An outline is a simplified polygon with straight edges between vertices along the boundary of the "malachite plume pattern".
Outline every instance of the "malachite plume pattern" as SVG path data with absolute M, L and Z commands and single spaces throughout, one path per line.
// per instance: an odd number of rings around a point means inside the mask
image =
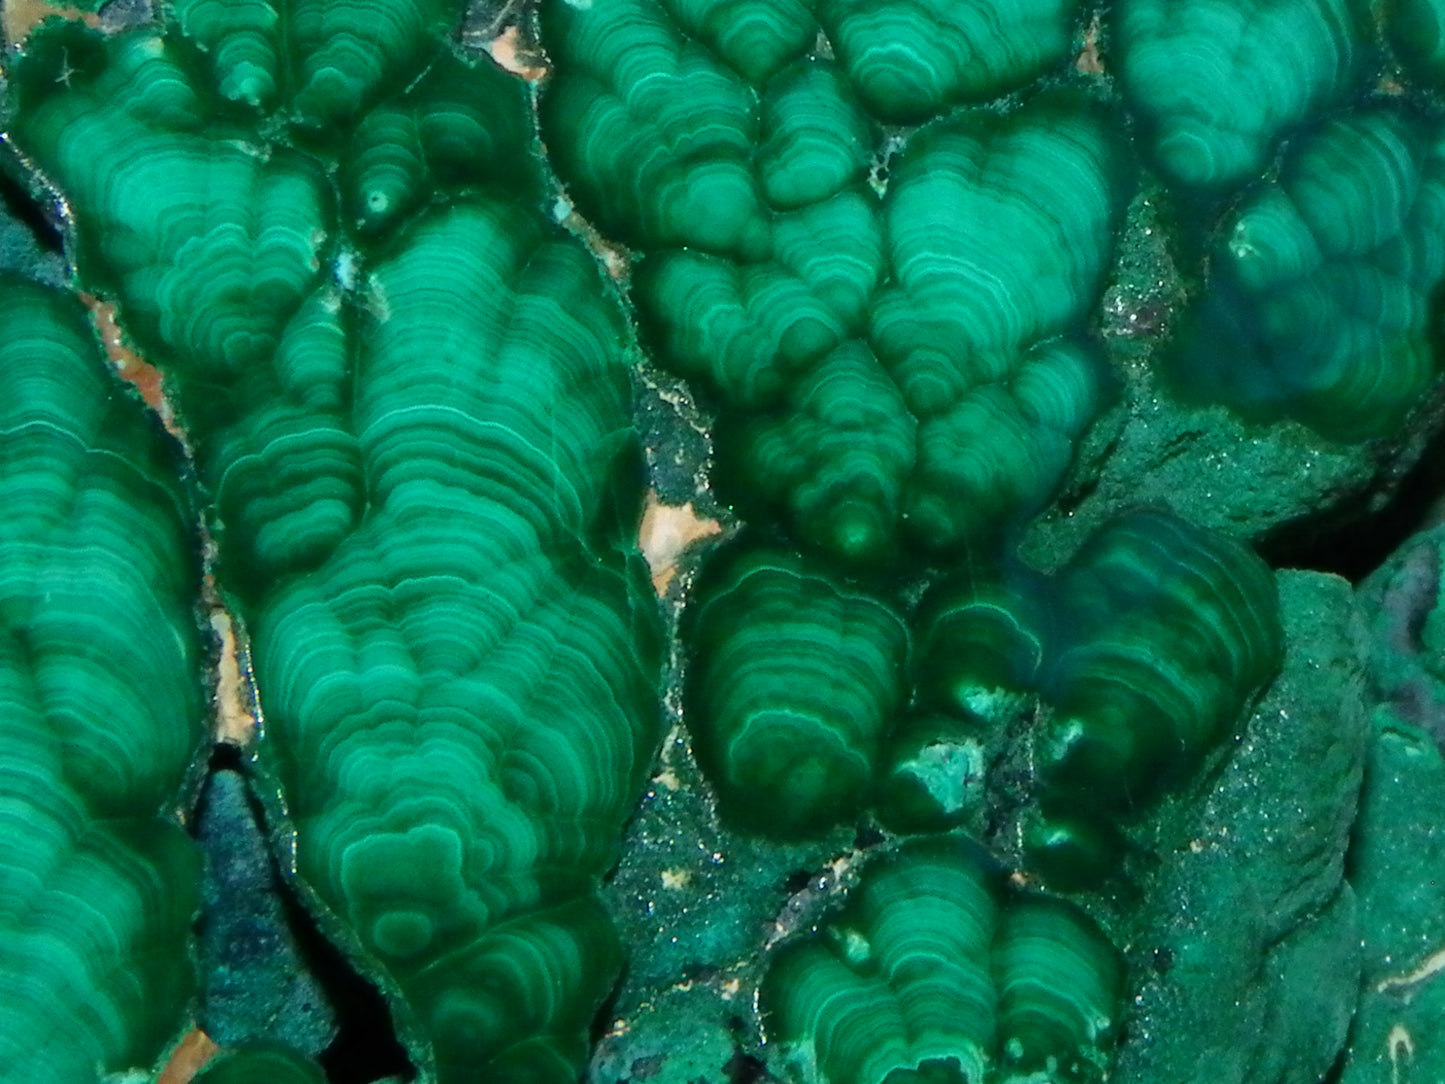
M 1115 119 L 1077 90 L 1044 93 L 1011 112 L 966 111 L 929 121 L 952 102 L 996 96 L 1058 63 L 1072 35 L 1072 13 L 1060 5 L 1011 3 L 988 9 L 915 3 L 818 4 L 817 24 L 799 7 L 613 0 L 577 5 L 544 3 L 541 29 L 556 66 L 541 103 L 543 133 L 554 163 L 584 215 L 639 254 L 631 283 L 640 321 L 663 367 L 694 380 L 717 409 L 717 486 L 746 518 L 782 518 L 802 541 L 856 564 L 878 559 L 903 542 L 945 553 L 981 541 L 1042 508 L 1072 462 L 1076 442 L 1110 398 L 1111 383 L 1088 329 L 1087 313 L 1101 292 L 1134 177 Z M 929 122 L 903 139 L 886 134 L 883 121 Z M 991 38 L 992 68 L 967 62 L 972 50 Z M 869 170 L 886 163 L 887 185 Z M 734 57 L 743 40 L 751 65 Z M 832 40 L 835 59 L 814 46 Z
M 1437 292 L 1445 271 L 1445 127 L 1396 106 L 1380 106 L 1333 119 L 1289 144 L 1277 183 L 1252 191 L 1224 224 L 1210 258 L 1210 275 L 1169 367 L 1176 383 L 1189 395 L 1230 404 L 1245 415 L 1267 420 L 1283 416 L 1294 418 L 1335 439 L 1354 440 L 1391 434 L 1438 377 L 1441 315 Z
M 1268 165 L 1279 137 L 1289 129 L 1342 99 L 1363 74 L 1367 16 L 1358 0 L 1122 0 L 1113 7 L 1113 32 L 1117 39 L 1119 72 L 1124 96 L 1142 124 L 1144 141 L 1167 180 L 1189 188 L 1220 189 L 1256 179 Z
M 0 277 L 0 363 L 8 389 L 0 408 L 0 873 L 0 1080 L 94 1081 L 99 1074 L 152 1069 L 184 1018 L 194 983 L 187 945 L 198 898 L 199 854 L 174 817 L 187 767 L 203 736 L 202 652 L 194 605 L 200 583 L 199 543 L 177 474 L 179 453 L 107 366 L 83 306 L 70 295 L 6 275 Z
M 866 798 L 885 739 L 906 699 L 909 634 L 901 614 L 881 598 L 811 570 L 788 552 L 746 541 L 712 563 L 687 612 L 687 637 L 696 654 L 689 669 L 685 710 L 699 762 L 715 786 L 721 816 L 748 829 L 784 836 L 813 833 L 852 818 Z
M 1104 1080 L 1121 1013 L 1123 961 L 1096 924 L 1070 903 L 1011 887 L 992 858 L 965 836 L 947 835 L 913 841 L 867 865 L 842 910 L 828 919 L 819 931 L 789 943 L 774 958 L 759 995 L 769 1042 L 778 1044 L 792 1078 L 836 1084 L 979 1084 L 986 1080 L 1041 1080 L 1095 1082 Z
M 630 420 L 629 332 L 618 303 L 587 250 L 539 213 L 549 197 L 534 164 L 525 85 L 485 62 L 462 59 L 442 37 L 460 18 L 456 4 L 217 4 L 180 3 L 163 35 L 144 28 L 106 38 L 72 24 L 40 30 L 14 72 L 14 137 L 66 197 L 77 221 L 80 280 L 115 297 L 131 336 L 166 373 L 210 499 L 221 585 L 248 628 L 266 735 L 261 754 L 295 837 L 295 866 L 344 945 L 381 979 L 415 1060 L 440 1080 L 572 1081 L 583 1063 L 591 1020 L 622 964 L 615 932 L 596 894 L 658 739 L 659 613 L 633 540 L 642 462 Z

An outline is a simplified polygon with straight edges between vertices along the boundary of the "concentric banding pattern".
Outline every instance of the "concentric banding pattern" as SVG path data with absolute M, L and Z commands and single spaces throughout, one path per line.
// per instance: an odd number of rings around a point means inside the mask
M 1144 123 L 1146 141 L 1167 179 L 1186 186 L 1218 188 L 1254 180 L 1267 165 L 1277 139 L 1290 128 L 1341 98 L 1362 72 L 1359 62 L 1365 41 L 1365 15 L 1353 0 L 1123 0 L 1114 7 L 1114 32 L 1117 37 L 1122 88 L 1129 104 Z
M 1277 590 L 1270 569 L 1245 546 L 1163 513 L 1137 512 L 1117 519 L 1093 535 L 1057 580 L 1059 622 L 1040 689 L 1053 713 L 1041 750 L 1040 771 L 1079 808 L 1125 809 L 1192 766 L 1238 717 L 1249 699 L 1277 668 L 1283 647 Z
M 812 1068 L 824 1084 L 878 1084 L 898 1080 L 981 1081 L 999 1075 L 1043 1071 L 1064 1080 L 1102 1081 L 1120 1010 L 1122 960 L 1098 927 L 1080 911 L 1063 901 L 1009 890 L 999 868 L 972 842 L 956 834 L 913 841 L 867 867 L 844 908 L 815 934 L 789 944 L 774 959 L 760 993 L 770 1043 L 779 1043 L 786 1056 Z
M 460 15 L 456 4 L 396 3 L 365 10 L 352 5 L 293 3 L 273 26 L 260 8 L 182 4 L 185 38 L 142 29 L 105 38 L 76 27 L 42 29 L 17 67 L 18 139 L 67 195 L 79 225 L 81 278 L 116 293 L 130 334 L 168 374 L 210 496 L 222 584 L 248 628 L 265 722 L 264 756 L 280 785 L 295 840 L 295 864 L 353 950 L 403 999 L 395 1015 L 416 1061 L 439 1080 L 574 1081 L 585 1058 L 591 1019 L 622 965 L 616 936 L 596 894 L 658 738 L 659 612 L 633 541 L 642 461 L 629 417 L 628 328 L 602 273 L 583 247 L 540 216 L 546 202 L 521 85 L 500 71 L 458 58 L 432 35 Z M 271 43 L 282 79 L 271 115 L 242 124 L 226 98 L 264 110 L 270 97 L 227 90 Z
M 1171 361 L 1171 376 L 1186 393 L 1228 403 L 1247 416 L 1263 419 L 1292 416 L 1331 438 L 1352 441 L 1394 433 L 1439 374 L 1440 316 L 1436 295 L 1445 270 L 1445 128 L 1397 108 L 1375 108 L 1332 120 L 1289 145 L 1278 183 L 1254 191 L 1224 224 L 1210 260 L 1211 276 Z
M 723 818 L 755 831 L 784 836 L 814 832 L 849 818 L 865 799 L 884 740 L 905 700 L 908 633 L 901 616 L 891 605 L 867 592 L 811 570 L 793 556 L 766 546 L 744 543 L 709 569 L 689 610 L 687 633 L 692 650 L 685 706 L 699 761 L 715 788 Z
M 200 638 L 192 607 L 199 588 L 198 546 L 189 505 L 175 480 L 178 458 L 140 403 L 108 370 L 81 304 L 64 294 L 7 276 L 0 278 L 0 363 L 8 382 L 0 416 L 0 921 L 0 1080 L 89 1084 L 105 1073 L 151 1068 L 178 1030 L 194 983 L 186 945 L 198 896 L 199 857 L 190 839 L 166 813 L 204 731 Z
M 1112 117 L 1074 93 L 1043 94 L 1013 113 L 963 112 L 938 120 L 907 137 L 883 195 L 869 180 L 869 161 L 883 148 L 882 120 L 926 121 L 960 99 L 993 96 L 1033 77 L 1065 48 L 1072 16 L 1059 5 L 951 8 L 942 22 L 931 3 L 822 4 L 818 16 L 838 55 L 810 54 L 791 6 L 770 21 L 750 5 L 604 0 L 581 7 L 557 0 L 543 6 L 542 33 L 557 67 L 541 102 L 543 131 L 554 162 L 583 212 L 603 230 L 641 253 L 633 281 L 640 319 L 663 365 L 698 382 L 718 405 L 719 490 L 743 515 L 781 518 L 799 540 L 856 565 L 883 558 L 901 541 L 950 553 L 1038 512 L 1069 467 L 1077 443 L 1112 391 L 1084 321 L 1103 284 L 1133 178 Z M 725 39 L 743 29 L 765 63 L 740 66 Z M 997 71 L 966 60 L 985 39 Z

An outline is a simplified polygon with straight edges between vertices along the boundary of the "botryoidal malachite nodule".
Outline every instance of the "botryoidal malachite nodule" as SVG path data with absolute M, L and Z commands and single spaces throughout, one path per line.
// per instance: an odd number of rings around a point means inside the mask
M 152 1068 L 183 1022 L 195 980 L 187 946 L 199 894 L 200 855 L 173 815 L 186 769 L 204 734 L 201 640 L 194 605 L 200 586 L 199 545 L 190 504 L 176 478 L 180 457 L 137 397 L 109 370 L 83 306 L 72 296 L 13 277 L 0 276 L 0 364 L 8 381 L 0 407 L 0 1079 L 9 1084 L 39 1080 L 85 1084 L 105 1074 Z
M 966 732 L 981 733 L 1022 694 L 1038 698 L 1031 764 L 1039 784 L 1043 821 L 1031 827 L 1025 848 L 1048 876 L 1084 882 L 1106 871 L 1118 857 L 1105 847 L 1113 821 L 1139 810 L 1167 786 L 1190 772 L 1238 719 L 1246 704 L 1278 666 L 1282 648 L 1276 587 L 1268 567 L 1245 546 L 1161 512 L 1139 511 L 1112 521 L 1091 536 L 1072 561 L 1052 577 L 1017 566 L 995 577 L 974 573 L 943 581 L 921 604 L 916 694 L 921 707 L 953 717 Z M 889 783 L 914 820 L 947 824 L 949 812 L 919 779 L 901 778 Z
M 814 933 L 786 945 L 774 958 L 759 995 L 769 1042 L 778 1044 L 785 1078 L 835 1084 L 980 1084 L 985 1081 L 1104 1081 L 1120 1016 L 1123 968 L 1117 951 L 1094 922 L 1066 901 L 1014 889 L 989 855 L 965 836 L 945 835 L 912 841 L 866 867 L 843 909 Z
M 1442 317 L 1437 294 L 1445 269 L 1445 128 L 1400 106 L 1380 106 L 1334 118 L 1290 142 L 1277 180 L 1253 190 L 1223 224 L 1210 256 L 1204 292 L 1189 318 L 1168 366 L 1175 384 L 1189 395 L 1229 404 L 1242 414 L 1262 419 L 1290 416 L 1335 439 L 1354 440 L 1391 434 L 1438 376 Z
M 279 785 L 275 803 L 294 830 L 296 872 L 323 906 L 327 927 L 383 985 L 414 1060 L 441 1081 L 572 1082 L 586 1054 L 589 1023 L 620 968 L 620 946 L 596 894 L 658 739 L 658 609 L 631 538 L 640 497 L 640 455 L 630 421 L 629 336 L 620 308 L 591 255 L 540 213 L 550 199 L 535 163 L 526 85 L 489 64 L 461 58 L 444 38 L 460 18 L 459 4 L 196 3 L 176 4 L 165 26 L 103 36 L 72 24 L 41 28 L 12 68 L 10 134 L 69 202 L 82 283 L 115 299 L 130 337 L 163 370 L 194 449 L 219 548 L 218 580 L 248 628 L 265 730 L 260 756 Z
M 1113 6 L 1113 33 L 1117 40 L 1119 73 L 1124 96 L 1141 125 L 1143 140 L 1167 180 L 1187 187 L 1220 188 L 1254 180 L 1266 168 L 1280 134 L 1340 100 L 1362 76 L 1368 16 L 1359 0 L 1122 0 Z
M 605 233 L 637 251 L 632 298 L 661 365 L 696 382 L 718 409 L 716 485 L 745 517 L 780 515 L 801 540 L 854 563 L 878 559 L 902 540 L 938 552 L 981 541 L 1042 508 L 1072 461 L 1076 441 L 1106 403 L 1111 384 L 1088 330 L 1088 312 L 1101 292 L 1134 174 L 1115 119 L 1077 91 L 1039 95 L 1014 112 L 964 111 L 932 121 L 899 142 L 879 122 L 926 120 L 953 102 L 1002 94 L 1059 63 L 1074 20 L 1069 4 L 1022 2 L 935 19 L 933 3 L 819 3 L 816 23 L 803 6 L 604 0 L 583 5 L 547 0 L 540 25 L 556 69 L 540 102 L 543 132 L 552 161 L 583 213 Z M 967 56 L 983 39 L 993 39 L 995 67 L 967 66 Z M 870 183 L 870 165 L 893 151 L 886 184 Z M 831 34 L 836 60 L 814 46 Z
M 885 740 L 906 700 L 909 635 L 902 614 L 883 599 L 813 569 L 791 553 L 745 540 L 714 560 L 695 587 L 684 632 L 694 653 L 688 675 L 685 710 L 697 757 L 716 791 L 720 816 L 745 828 L 780 836 L 806 835 L 852 818 L 866 798 Z

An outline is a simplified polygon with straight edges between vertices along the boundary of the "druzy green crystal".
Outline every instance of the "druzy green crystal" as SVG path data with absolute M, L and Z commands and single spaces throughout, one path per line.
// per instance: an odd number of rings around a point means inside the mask
M 1340 98 L 1354 83 L 1365 37 L 1363 13 L 1355 0 L 1122 0 L 1113 10 L 1121 88 L 1142 124 L 1145 142 L 1167 179 L 1188 186 L 1221 187 L 1251 180 L 1264 171 L 1279 135 Z
M 1042 95 L 1013 113 L 963 112 L 934 121 L 902 142 L 882 196 L 869 179 L 870 162 L 886 150 L 879 119 L 926 120 L 959 96 L 996 93 L 1030 77 L 1068 38 L 1068 13 L 1047 4 L 954 10 L 941 28 L 930 4 L 820 5 L 821 30 L 835 35 L 836 60 L 798 31 L 800 11 L 766 19 L 742 5 L 707 5 L 709 33 L 693 35 L 697 5 L 677 5 L 681 14 L 650 0 L 602 0 L 584 7 L 556 1 L 543 7 L 542 34 L 557 67 L 540 106 L 547 149 L 580 208 L 603 232 L 639 251 L 632 284 L 639 317 L 662 365 L 695 381 L 718 408 L 718 490 L 746 516 L 781 517 L 802 540 L 853 562 L 879 559 L 901 539 L 943 551 L 986 537 L 1039 509 L 1071 463 L 1075 442 L 1106 403 L 1110 383 L 1084 321 L 1100 291 L 1132 182 L 1128 161 L 1108 112 L 1070 91 Z M 721 40 L 744 32 L 773 46 L 766 64 L 740 65 Z M 1008 76 L 967 63 L 968 40 L 997 33 L 1006 44 L 991 52 Z
M 67 198 L 76 219 L 80 278 L 114 295 L 129 333 L 166 372 L 213 506 L 221 583 L 248 628 L 266 733 L 262 753 L 295 836 L 295 868 L 347 947 L 394 994 L 397 1019 L 421 1068 L 441 1080 L 572 1081 L 585 1057 L 590 1021 L 621 965 L 620 947 L 596 894 L 657 739 L 658 610 L 633 542 L 640 457 L 629 419 L 628 328 L 592 257 L 539 212 L 546 200 L 521 83 L 484 63 L 461 58 L 437 34 L 459 18 L 457 6 L 383 5 L 375 10 L 300 2 L 276 9 L 188 3 L 165 35 L 146 28 L 105 38 L 74 26 L 40 31 L 16 69 L 15 136 Z M 278 90 L 254 93 L 273 69 Z
M 716 789 L 721 815 L 752 830 L 786 836 L 820 830 L 852 816 L 866 796 L 883 743 L 905 701 L 908 633 L 901 615 L 883 599 L 808 568 L 786 552 L 746 542 L 710 566 L 687 613 L 688 637 L 694 653 L 688 676 L 686 712 L 699 761 Z
M 1171 376 L 1189 394 L 1227 403 L 1252 418 L 1294 417 L 1332 438 L 1354 440 L 1391 434 L 1437 376 L 1441 317 L 1435 294 L 1445 273 L 1445 129 L 1398 108 L 1376 108 L 1336 119 L 1290 144 L 1278 182 L 1254 191 L 1224 224 L 1210 257 L 1210 275 L 1171 364 Z
M 150 1068 L 179 1030 L 194 983 L 186 945 L 198 895 L 199 855 L 169 811 L 203 731 L 200 639 L 192 604 L 199 587 L 198 541 L 193 535 L 191 508 L 175 478 L 179 458 L 138 400 L 109 372 L 81 303 L 65 294 L 4 275 L 0 280 L 0 360 L 8 390 L 0 406 L 0 1050 L 0 1080 L 90 1084 L 108 1073 Z
M 774 958 L 760 994 L 769 1043 L 780 1044 L 790 1079 L 841 1084 L 885 1083 L 973 1084 L 988 1079 L 1103 1081 L 1119 1015 L 1122 969 L 1117 952 L 1094 922 L 1066 902 L 1010 889 L 992 858 L 963 836 L 941 836 L 912 842 L 867 867 L 843 910 L 828 920 L 819 933 L 790 943 Z

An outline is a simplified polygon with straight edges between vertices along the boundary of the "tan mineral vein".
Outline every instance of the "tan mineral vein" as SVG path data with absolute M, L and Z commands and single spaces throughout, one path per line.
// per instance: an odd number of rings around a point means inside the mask
M 663 505 L 655 491 L 648 491 L 638 539 L 639 546 L 651 570 L 653 586 L 659 597 L 665 596 L 676 575 L 681 556 L 695 542 L 720 534 L 722 529 L 717 521 L 701 517 L 695 511 L 691 502 L 681 506 Z

